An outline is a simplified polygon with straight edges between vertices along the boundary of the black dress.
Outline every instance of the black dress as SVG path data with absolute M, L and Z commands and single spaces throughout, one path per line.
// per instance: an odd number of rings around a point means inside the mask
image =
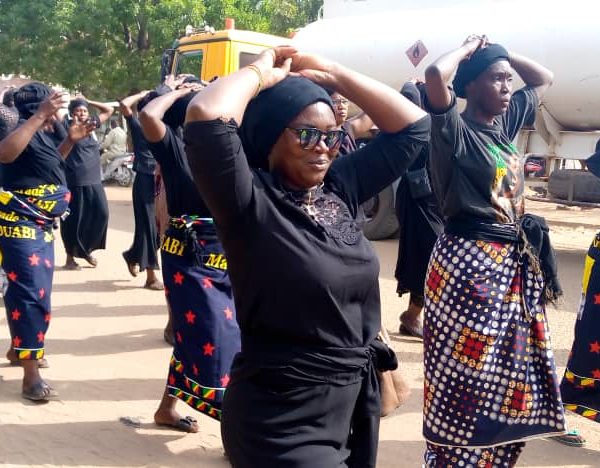
M 123 256 L 128 264 L 138 264 L 141 271 L 148 269 L 158 269 L 158 235 L 155 211 L 155 187 L 154 174 L 156 162 L 143 135 L 141 127 L 137 118 L 131 116 L 126 118 L 132 139 L 134 152 L 134 164 L 133 168 L 136 174 L 132 190 L 132 196 L 135 226 L 133 243 L 127 251 L 123 252 Z
M 67 184 L 72 195 L 69 207 L 70 212 L 66 219 L 61 222 L 61 235 L 67 255 L 80 258 L 88 258 L 94 250 L 104 249 L 106 245 L 109 212 L 106 194 L 101 182 L 100 147 L 97 141 L 91 135 L 74 144 L 73 148 L 66 161 L 66 174 Z M 67 129 L 71 122 L 65 121 L 63 129 Z M 98 119 L 97 125 L 101 124 Z
M 227 256 L 242 339 L 242 349 L 234 361 L 223 410 L 222 435 L 225 448 L 233 467 L 374 467 L 378 442 L 379 398 L 375 367 L 385 367 L 386 363 L 372 361 L 387 357 L 376 351 L 375 338 L 380 328 L 379 265 L 375 252 L 355 222 L 360 204 L 380 191 L 403 173 L 428 138 L 429 118 L 425 118 L 397 134 L 381 135 L 374 142 L 350 155 L 335 160 L 313 201 L 321 216 L 318 222 L 297 205 L 297 194 L 290 193 L 273 174 L 249 168 L 235 125 L 218 120 L 188 124 L 185 129 L 186 151 L 198 187 L 213 216 Z

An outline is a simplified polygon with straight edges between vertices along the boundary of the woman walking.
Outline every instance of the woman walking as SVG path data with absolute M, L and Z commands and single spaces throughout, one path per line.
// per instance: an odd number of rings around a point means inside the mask
M 410 296 L 408 309 L 399 316 L 400 324 L 399 333 L 419 338 L 423 338 L 422 311 L 424 304 L 424 292 L 425 278 L 430 255 L 437 238 L 443 231 L 443 220 L 431 182 L 431 174 L 429 160 L 429 144 L 421 150 L 416 160 L 398 184 L 395 207 L 400 229 L 395 277 L 397 281 L 397 292 L 399 297 L 408 292 Z M 424 83 L 417 83 L 410 81 L 403 85 L 401 92 L 404 96 L 416 105 L 423 107 Z
M 108 204 L 103 186 L 101 182 L 102 174 L 100 159 L 100 146 L 94 136 L 90 135 L 75 144 L 66 164 L 66 177 L 68 186 L 72 195 L 71 202 L 69 206 L 70 214 L 61 224 L 61 235 L 67 256 L 65 268 L 69 270 L 77 270 L 81 268 L 74 258 L 82 258 L 93 267 L 97 267 L 97 260 L 92 255 L 92 251 L 105 248 L 108 223 Z M 69 114 L 63 122 L 65 131 L 74 124 L 90 124 L 98 128 L 101 124 L 109 119 L 113 112 L 112 107 L 102 103 L 78 98 L 71 101 L 68 108 Z M 90 115 L 88 106 L 94 107 L 101 112 L 97 115 Z
M 241 332 L 242 349 L 235 359 L 223 405 L 222 438 L 233 467 L 375 467 L 380 409 L 376 370 L 393 369 L 397 364 L 390 349 L 375 339 L 381 327 L 377 257 L 356 222 L 360 204 L 400 177 L 428 138 L 429 120 L 425 113 L 389 87 L 320 57 L 298 53 L 289 46 L 264 51 L 253 64 L 214 82 L 196 96 L 188 108 L 184 135 L 187 155 L 199 190 L 213 216 L 227 255 Z M 324 87 L 338 91 L 364 109 L 381 130 L 381 135 L 368 145 L 352 154 L 336 159 L 344 132 L 338 128 L 331 99 Z M 287 78 L 290 67 L 298 76 Z
M 156 272 L 159 268 L 158 261 L 158 235 L 155 211 L 155 185 L 154 174 L 156 167 L 156 162 L 149 148 L 138 119 L 133 110 L 140 100 L 147 95 L 149 91 L 144 91 L 124 98 L 120 103 L 120 109 L 127 122 L 134 150 L 134 164 L 133 168 L 136 174 L 132 190 L 132 194 L 135 226 L 133 243 L 129 250 L 122 253 L 131 276 L 137 276 L 138 272 L 146 271 L 145 288 L 155 290 L 164 290 L 163 286 L 156 276 Z
M 15 103 L 21 119 L 17 128 L 0 142 L 0 159 L 5 184 L 0 193 L 0 251 L 3 269 L 7 272 L 8 285 L 4 298 L 12 342 L 8 357 L 11 361 L 20 363 L 24 371 L 21 395 L 28 400 L 39 401 L 54 397 L 58 394 L 41 376 L 38 368 L 44 357 L 46 335 L 51 317 L 51 297 L 54 266 L 54 238 L 52 227 L 55 217 L 61 216 L 67 209 L 71 197 L 66 185 L 63 159 L 69 154 L 74 144 L 89 135 L 93 127 L 77 124 L 72 126 L 62 144 L 57 148 L 50 134 L 58 110 L 62 107 L 65 95 L 53 92 L 46 86 L 40 83 L 31 83 L 19 89 L 15 94 Z
M 240 346 L 239 329 L 235 320 L 235 311 L 228 271 L 228 263 L 217 235 L 212 217 L 194 184 L 181 141 L 176 133 L 183 124 L 187 105 L 200 85 L 177 82 L 174 90 L 151 100 L 141 111 L 140 120 L 146 140 L 161 169 L 170 220 L 161 245 L 163 276 L 167 301 L 170 309 L 174 341 L 166 388 L 154 418 L 156 423 L 188 432 L 198 432 L 198 423 L 193 417 L 182 418 L 176 411 L 177 400 L 181 400 L 196 410 L 220 421 L 224 393 L 229 381 L 231 363 Z
M 593 421 L 600 422 L 600 232 L 595 237 L 586 255 L 583 274 L 581 302 L 575 327 L 575 335 L 568 363 L 561 384 L 561 394 L 566 409 L 581 415 Z M 600 177 L 600 139 L 594 154 L 586 160 L 587 167 L 595 176 Z
M 427 467 L 468 466 L 513 467 L 527 440 L 564 433 L 565 425 L 545 311 L 546 302 L 555 300 L 560 293 L 547 228 L 543 219 L 524 214 L 524 186 L 523 159 L 512 142 L 523 125 L 532 123 L 541 97 L 552 82 L 553 74 L 541 65 L 476 36 L 470 36 L 462 46 L 442 56 L 426 69 L 426 91 L 432 117 L 431 146 L 431 168 L 436 190 L 447 225 L 432 251 L 425 289 L 424 358 L 425 375 L 424 434 L 427 441 L 425 459 Z M 512 93 L 513 72 L 522 78 L 527 86 Z M 467 99 L 466 109 L 461 115 L 456 104 L 456 96 Z M 456 70 L 452 93 L 448 87 L 449 80 Z

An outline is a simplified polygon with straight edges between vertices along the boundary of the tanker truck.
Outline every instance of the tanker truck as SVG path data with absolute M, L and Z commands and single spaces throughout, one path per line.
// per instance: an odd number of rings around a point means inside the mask
M 600 182 L 586 171 L 558 171 L 562 160 L 584 160 L 591 154 L 600 135 L 600 33 L 591 0 L 571 0 L 566 7 L 565 2 L 533 0 L 522 1 L 506 0 L 324 0 L 323 18 L 300 29 L 291 42 L 301 50 L 325 56 L 399 89 L 406 80 L 415 77 L 423 77 L 426 67 L 442 54 L 459 45 L 471 33 L 486 34 L 490 39 L 542 63 L 555 73 L 555 80 L 538 112 L 535 127 L 521 131 L 515 142 L 523 155 L 541 155 L 547 159 L 546 172 L 551 174 L 549 187 L 554 196 L 600 202 Z M 215 32 L 209 28 L 190 32 L 176 41 L 163 57 L 163 73 L 192 72 L 207 80 L 227 74 L 248 63 L 264 48 L 290 42 L 284 38 L 246 31 L 237 31 L 229 20 L 227 30 Z M 387 238 L 399 228 L 394 214 L 395 186 L 391 186 L 364 206 L 367 217 L 364 233 L 371 239 Z
M 591 1 L 574 0 L 567 3 L 558 1 L 466 0 L 460 1 L 434 0 L 324 0 L 323 19 L 303 27 L 294 37 L 294 43 L 303 51 L 318 53 L 399 89 L 406 80 L 412 77 L 423 78 L 426 67 L 444 53 L 459 45 L 471 33 L 486 34 L 490 40 L 538 61 L 554 72 L 555 79 L 538 112 L 534 128 L 526 129 L 519 134 L 516 143 L 522 154 L 543 156 L 547 162 L 548 188 L 550 195 L 557 198 L 600 203 L 600 181 L 585 170 L 559 170 L 566 160 L 583 160 L 591 155 L 600 136 L 600 32 Z M 391 233 L 396 225 L 393 213 L 394 191 L 392 186 L 371 203 L 369 237 L 381 238 Z M 523 85 L 516 80 L 515 89 Z

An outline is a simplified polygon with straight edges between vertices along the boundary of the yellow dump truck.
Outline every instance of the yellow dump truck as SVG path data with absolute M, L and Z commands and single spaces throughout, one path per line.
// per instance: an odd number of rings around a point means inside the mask
M 233 28 L 232 21 L 227 21 L 229 28 L 219 31 L 215 31 L 209 28 L 199 31 L 195 31 L 188 27 L 188 31 L 185 36 L 175 40 L 171 48 L 166 50 L 163 55 L 161 70 L 161 78 L 170 73 L 174 74 L 191 73 L 206 81 L 229 74 L 252 62 L 259 53 L 266 48 L 290 43 L 290 40 L 282 37 L 249 31 L 237 30 Z

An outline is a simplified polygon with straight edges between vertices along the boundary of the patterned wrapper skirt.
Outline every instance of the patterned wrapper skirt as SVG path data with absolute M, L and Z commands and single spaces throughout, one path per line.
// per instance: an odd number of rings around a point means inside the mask
M 566 370 L 561 385 L 562 398 L 566 409 L 577 413 L 593 421 L 600 422 L 600 232 L 595 237 L 586 256 L 582 285 L 582 297 L 579 311 L 575 327 L 575 337 Z
M 565 433 L 565 420 L 551 346 L 545 309 L 541 302 L 543 283 L 543 276 L 523 267 L 515 244 L 468 240 L 443 233 L 436 243 L 430 260 L 425 289 L 424 354 L 424 435 L 428 443 L 426 456 L 427 466 L 487 466 L 513 466 L 525 440 Z
M 42 185 L 37 187 L 10 191 L 0 191 L 0 248 L 1 260 L 8 282 L 4 300 L 12 341 L 12 346 L 20 360 L 41 359 L 44 355 L 45 336 L 49 325 L 51 314 L 51 296 L 54 266 L 54 236 L 52 230 L 54 218 L 64 213 L 69 205 L 70 193 L 66 187 L 54 185 Z
M 220 420 L 224 392 L 229 380 L 231 365 L 234 357 L 240 350 L 240 333 L 236 319 L 231 286 L 227 268 L 227 261 L 211 220 L 191 217 L 170 219 L 170 224 L 162 240 L 161 253 L 166 297 L 171 308 L 175 343 L 170 363 L 167 387 L 170 395 L 180 399 L 193 408 L 215 419 Z

